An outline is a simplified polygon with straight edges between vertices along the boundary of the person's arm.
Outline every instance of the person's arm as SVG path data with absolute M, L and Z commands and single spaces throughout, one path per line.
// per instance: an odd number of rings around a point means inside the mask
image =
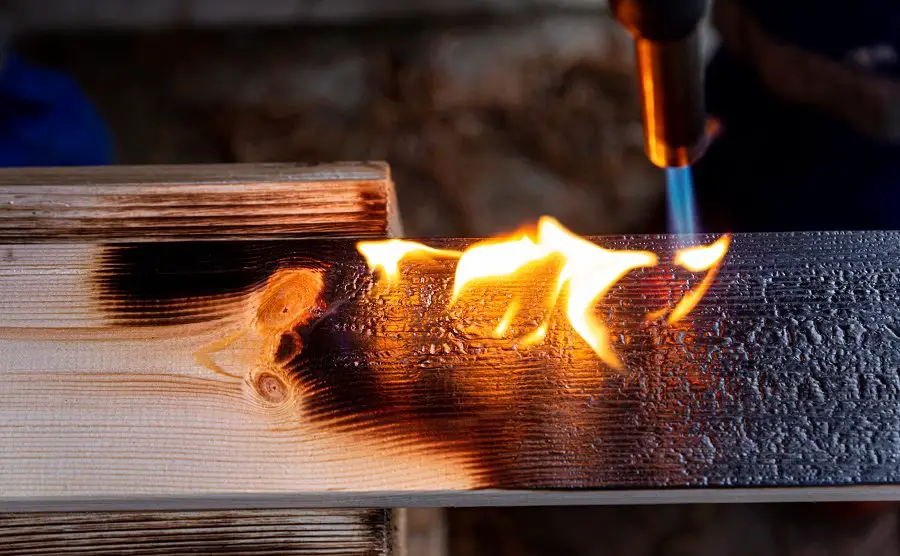
M 755 67 L 766 87 L 778 96 L 790 101 L 814 106 L 847 123 L 866 135 L 888 142 L 900 142 L 900 80 L 879 76 L 852 62 L 842 63 L 774 39 L 742 5 L 740 0 L 715 0 L 713 12 L 713 23 L 722 36 L 723 47 L 731 54 L 746 61 Z

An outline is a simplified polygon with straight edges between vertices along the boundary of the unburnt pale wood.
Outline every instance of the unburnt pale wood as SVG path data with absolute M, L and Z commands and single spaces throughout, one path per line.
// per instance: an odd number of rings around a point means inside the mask
M 662 257 L 659 267 L 629 273 L 597 307 L 626 369 L 612 372 L 557 315 L 544 343 L 526 350 L 490 335 L 513 292 L 525 294 L 550 276 L 540 268 L 509 284 L 476 287 L 448 309 L 453 260 L 423 260 L 404 265 L 401 281 L 389 288 L 373 279 L 350 239 L 239 241 L 124 244 L 7 245 L 0 248 L 0 501 L 4 508 L 159 508 L 517 504 L 776 499 L 900 498 L 900 425 L 896 417 L 900 385 L 900 233 L 811 233 L 737 235 L 710 292 L 687 319 L 674 325 L 647 320 L 648 314 L 674 302 L 703 277 L 678 270 L 671 262 L 674 241 L 664 237 L 598 238 L 604 247 L 649 249 Z M 434 247 L 463 248 L 474 240 L 429 240 Z M 533 326 L 532 316 L 510 327 L 516 334 Z
M 378 237 L 400 233 L 399 216 L 387 166 L 377 163 L 120 167 L 0 170 L 0 243 L 55 243 L 76 241 L 133 242 L 235 237 L 248 238 L 276 235 L 346 235 Z M 163 513 L 96 512 L 122 506 L 91 498 L 69 508 L 76 510 L 90 509 L 94 513 L 40 514 L 0 514 L 0 554 L 173 554 L 194 553 L 271 554 L 403 554 L 397 524 L 402 522 L 402 511 L 349 509 L 198 511 Z M 0 509 L 44 512 L 65 507 L 36 498 L 11 505 L 0 504 Z M 0 381 L 10 368 L 7 341 L 11 328 L 0 331 Z M 6 280 L 18 270 L 11 251 L 2 249 L 6 263 L 0 272 Z M 171 496 L 169 510 L 189 510 L 193 507 Z M 49 274 L 65 275 L 66 267 L 52 264 L 43 271 Z M 156 464 L 165 469 L 167 456 L 161 455 Z M 55 246 L 31 247 L 52 253 Z M 65 373 L 65 356 L 58 363 Z M 49 405 L 44 407 L 52 414 L 57 408 Z M 15 292 L 0 292 L 1 299 Z
M 0 242 L 71 241 L 157 241 L 167 239 L 209 238 L 216 239 L 273 236 L 346 235 L 379 236 L 399 234 L 399 220 L 388 168 L 383 163 L 193 165 L 173 166 L 116 166 L 89 168 L 0 169 Z
M 0 553 L 12 556 L 47 554 L 75 554 L 88 556 L 214 554 L 309 556 L 324 555 L 369 556 L 388 553 L 393 541 L 389 514 L 382 510 L 335 509 L 331 510 L 267 510 L 175 512 L 104 512 L 21 514 L 0 514 Z

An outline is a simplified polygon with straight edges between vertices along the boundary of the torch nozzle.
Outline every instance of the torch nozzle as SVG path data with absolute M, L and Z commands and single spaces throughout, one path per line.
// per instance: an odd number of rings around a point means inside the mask
M 703 74 L 699 36 L 696 30 L 685 37 L 672 41 L 656 41 L 639 37 L 635 39 L 636 54 L 643 114 L 646 152 L 651 162 L 660 168 L 681 167 L 693 164 L 703 153 L 706 146 L 706 121 L 703 91 Z

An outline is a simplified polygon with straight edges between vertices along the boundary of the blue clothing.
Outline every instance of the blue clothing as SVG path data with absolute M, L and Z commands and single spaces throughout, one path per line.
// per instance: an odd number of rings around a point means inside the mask
M 759 231 L 865 229 L 900 229 L 900 146 L 883 143 L 856 132 L 852 127 L 817 109 L 782 100 L 766 89 L 754 68 L 720 50 L 713 59 L 706 74 L 708 112 L 722 120 L 723 132 L 694 170 L 701 224 L 708 231 Z M 856 48 L 887 44 L 900 51 L 900 2 L 861 0 L 852 3 L 823 0 L 743 0 L 767 31 L 778 39 L 834 59 L 843 59 Z M 881 73 L 900 76 L 900 64 L 896 60 L 880 69 Z
M 0 70 L 0 167 L 99 165 L 112 163 L 113 144 L 108 128 L 85 94 L 71 80 L 61 73 L 31 65 L 14 53 L 8 53 Z

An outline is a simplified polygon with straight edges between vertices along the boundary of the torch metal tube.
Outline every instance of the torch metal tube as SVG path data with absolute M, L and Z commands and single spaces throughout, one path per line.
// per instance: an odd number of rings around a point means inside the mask
M 695 31 L 683 38 L 675 41 L 655 41 L 637 37 L 635 41 L 639 82 L 645 127 L 645 146 L 647 154 L 652 163 L 662 168 L 686 166 L 694 162 L 702 155 L 706 145 L 705 120 L 701 54 L 699 34 Z

